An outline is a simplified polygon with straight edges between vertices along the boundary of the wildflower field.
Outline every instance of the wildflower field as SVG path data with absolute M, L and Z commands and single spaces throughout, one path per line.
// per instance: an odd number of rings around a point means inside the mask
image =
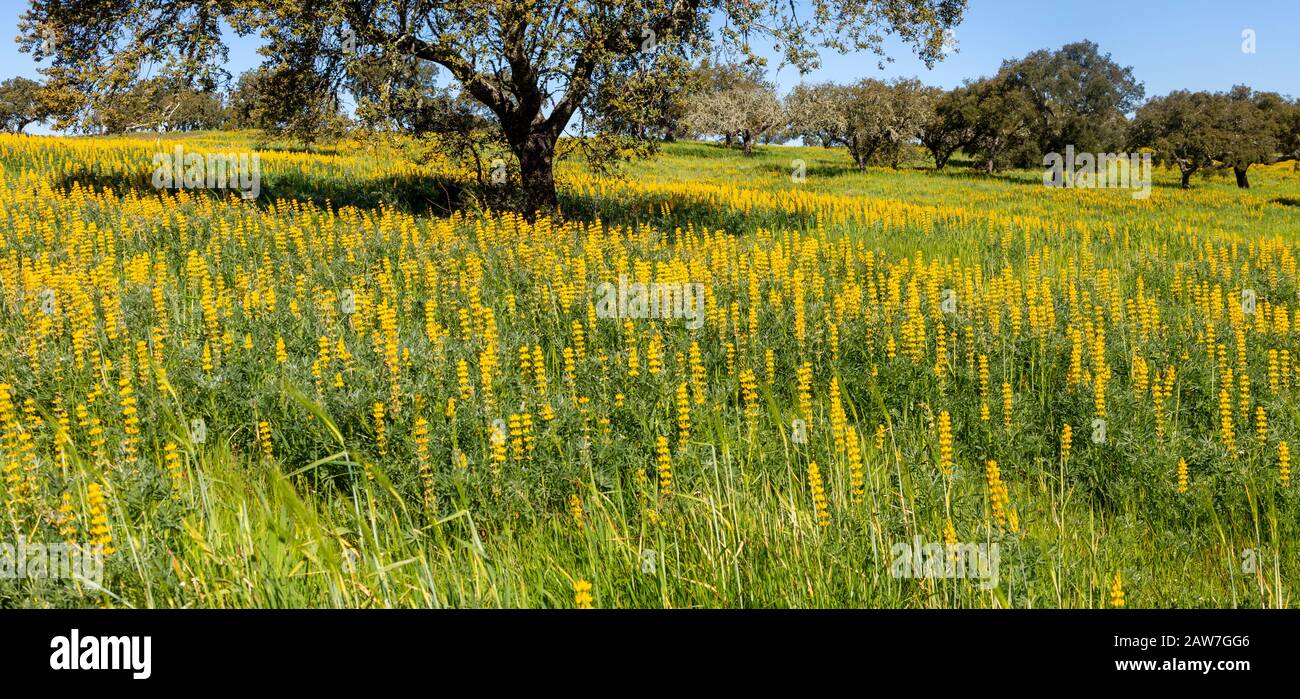
M 842 150 L 768 147 L 747 159 L 717 144 L 680 142 L 612 177 L 566 162 L 559 171 L 562 215 L 530 221 L 512 214 L 445 212 L 428 193 L 468 175 L 433 159 L 358 143 L 320 153 L 262 150 L 261 196 L 150 187 L 151 158 L 176 140 L 0 136 L 0 452 L 4 538 L 103 546 L 103 580 L 0 579 L 0 606 L 221 607 L 1292 607 L 1299 568 L 1298 490 L 1290 472 L 1300 424 L 1300 173 L 1292 162 L 1251 169 L 1252 190 L 1211 178 L 1181 192 L 1176 174 L 1159 170 L 1149 200 L 1124 190 L 1047 189 L 1039 171 L 980 177 L 962 169 L 855 170 Z M 702 288 L 701 327 L 677 318 L 603 317 L 594 289 L 620 281 Z M 896 573 L 897 544 L 997 544 L 996 579 Z M 180 138 L 188 149 L 248 150 L 245 134 L 206 133 Z M 791 178 L 793 160 L 803 160 L 805 179 Z

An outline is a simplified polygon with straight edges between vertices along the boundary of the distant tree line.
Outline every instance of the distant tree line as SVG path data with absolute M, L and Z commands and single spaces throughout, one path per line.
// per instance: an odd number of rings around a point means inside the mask
M 1129 67 L 1120 66 L 1093 42 L 1081 41 L 1054 51 L 1038 50 L 1020 59 L 1005 61 L 996 75 L 968 81 L 952 90 L 928 86 L 915 79 L 880 80 L 869 78 L 850 84 L 800 84 L 778 102 L 774 85 L 755 78 L 743 67 L 732 67 L 732 78 L 712 81 L 721 86 L 716 92 L 694 95 L 684 123 L 697 135 L 732 138 L 762 128 L 762 133 L 801 139 L 805 145 L 845 148 L 858 169 L 873 164 L 897 167 L 911 148 L 922 146 L 941 170 L 958 151 L 971 159 L 974 166 L 989 173 L 1008 168 L 1039 167 L 1046 153 L 1064 153 L 1068 145 L 1085 152 L 1104 153 L 1149 149 L 1155 161 L 1178 168 L 1185 189 L 1195 173 L 1232 169 L 1239 187 L 1249 187 L 1248 167 L 1300 157 L 1300 101 L 1239 85 L 1226 92 L 1178 91 L 1143 102 L 1144 89 Z

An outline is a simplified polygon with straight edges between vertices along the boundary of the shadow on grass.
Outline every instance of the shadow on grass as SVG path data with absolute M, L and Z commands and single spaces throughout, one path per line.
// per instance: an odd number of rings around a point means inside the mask
M 450 178 L 417 174 L 392 175 L 380 178 L 361 178 L 342 175 L 316 174 L 309 176 L 291 171 L 261 178 L 259 195 L 252 205 L 265 209 L 280 200 L 308 203 L 324 209 L 357 208 L 365 211 L 386 207 L 414 216 L 446 217 L 455 212 L 506 211 L 519 210 L 521 193 L 519 186 L 494 186 Z M 719 206 L 707 200 L 685 200 L 659 194 L 596 196 L 561 188 L 558 194 L 560 211 L 565 219 L 590 222 L 596 220 L 626 227 L 650 225 L 670 234 L 677 228 L 706 228 L 738 234 L 759 228 L 809 230 L 816 226 L 815 213 L 756 208 L 746 211 Z M 129 175 L 118 172 L 105 173 L 93 167 L 83 167 L 65 174 L 54 186 L 65 190 L 77 185 L 145 197 L 158 196 L 161 190 L 154 187 L 148 171 Z M 851 162 L 839 163 L 812 162 L 805 174 L 810 178 L 836 179 L 858 172 Z M 701 143 L 688 146 L 691 150 L 727 158 L 743 158 L 739 151 L 722 145 Z M 188 190 L 191 196 L 226 201 L 239 194 L 237 189 L 201 189 Z M 769 162 L 758 163 L 762 169 L 787 177 L 790 173 L 787 164 Z M 969 171 L 951 175 L 969 177 Z
M 296 176 L 264 178 L 260 181 L 256 206 L 267 207 L 277 200 L 293 200 L 311 203 L 322 208 L 338 208 L 351 206 L 361 209 L 372 209 L 386 206 L 415 215 L 446 216 L 457 210 L 469 207 L 475 195 L 483 196 L 483 191 L 472 191 L 466 183 L 450 178 L 419 175 L 394 176 L 362 180 Z M 67 189 L 77 185 L 99 189 L 108 188 L 120 194 L 132 193 L 144 197 L 158 194 L 162 191 L 154 186 L 150 175 L 105 174 L 87 168 L 69 173 L 54 184 L 57 189 Z M 222 200 L 239 193 L 238 189 L 199 188 L 188 190 L 192 196 L 207 197 Z
M 803 173 L 806 178 L 836 178 L 859 172 L 856 168 L 849 165 L 819 163 L 811 164 L 806 163 Z M 792 163 L 765 163 L 760 166 L 762 170 L 779 177 L 788 177 L 794 175 L 795 169 L 792 158 Z
M 263 177 L 255 206 L 268 208 L 278 200 L 299 201 L 327 209 L 353 207 L 367 211 L 386 206 L 410 215 L 444 217 L 456 212 L 517 210 L 521 193 L 517 186 L 485 186 L 450 178 L 419 175 L 405 175 L 363 180 L 341 178 L 292 176 Z M 610 224 L 628 226 L 648 223 L 666 231 L 690 226 L 738 232 L 760 226 L 800 227 L 816 222 L 810 217 L 792 213 L 752 211 L 748 213 L 718 208 L 705 201 L 683 201 L 661 196 L 625 197 L 597 197 L 561 190 L 559 194 L 560 210 L 565 218 L 580 221 L 600 220 Z M 99 172 L 90 167 L 68 173 L 54 184 L 57 189 L 65 190 L 76 187 L 112 190 L 119 195 L 158 196 L 162 190 L 154 187 L 150 173 L 132 175 Z M 191 196 L 224 201 L 239 194 L 239 189 L 188 189 Z

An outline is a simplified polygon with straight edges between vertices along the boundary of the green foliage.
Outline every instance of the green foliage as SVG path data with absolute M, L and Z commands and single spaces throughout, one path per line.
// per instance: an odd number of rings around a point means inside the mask
M 1285 121 L 1294 108 L 1275 95 L 1258 94 L 1245 87 L 1238 87 L 1227 93 L 1177 91 L 1150 101 L 1138 110 L 1131 128 L 1130 143 L 1152 147 L 1158 162 L 1176 165 L 1182 174 L 1181 186 L 1188 189 L 1192 175 L 1200 171 L 1208 172 L 1222 168 L 1233 168 L 1238 174 L 1238 186 L 1244 186 L 1245 171 L 1252 164 L 1274 162 L 1280 145 L 1279 134 L 1285 139 L 1288 128 Z
M 25 127 L 33 123 L 45 121 L 49 115 L 49 107 L 43 98 L 41 84 L 28 78 L 15 77 L 0 83 L 0 128 L 11 133 L 22 133 Z

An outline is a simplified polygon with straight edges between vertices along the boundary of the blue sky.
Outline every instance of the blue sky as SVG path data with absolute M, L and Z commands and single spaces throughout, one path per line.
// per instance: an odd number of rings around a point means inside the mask
M 965 79 L 992 74 L 1004 59 L 1018 57 L 1039 48 L 1053 48 L 1085 38 L 1096 42 L 1120 64 L 1133 67 L 1136 77 L 1145 84 L 1147 96 L 1161 95 L 1175 89 L 1225 90 L 1237 83 L 1300 97 L 1300 0 L 1097 0 L 1069 3 L 1046 0 L 969 0 L 966 16 L 954 33 L 959 50 L 929 70 L 903 45 L 890 41 L 886 52 L 896 60 L 881 71 L 873 54 L 824 54 L 822 67 L 802 78 L 790 67 L 772 73 L 783 93 L 802 80 L 847 82 L 863 77 L 917 77 L 930 84 L 953 88 Z M 0 36 L 0 79 L 16 75 L 38 78 L 37 67 L 29 54 L 19 52 L 12 38 L 16 36 L 18 19 L 28 3 L 7 0 L 0 5 Z M 259 63 L 256 40 L 231 37 L 229 71 L 234 75 Z M 1244 30 L 1255 32 L 1255 53 L 1242 52 Z

